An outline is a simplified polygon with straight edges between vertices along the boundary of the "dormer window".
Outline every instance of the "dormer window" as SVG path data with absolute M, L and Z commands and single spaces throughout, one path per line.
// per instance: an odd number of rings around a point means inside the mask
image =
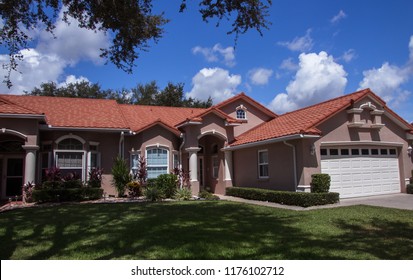
M 246 114 L 247 108 L 245 106 L 241 105 L 240 106 L 236 108 L 236 118 L 240 120 L 246 120 L 247 118 Z

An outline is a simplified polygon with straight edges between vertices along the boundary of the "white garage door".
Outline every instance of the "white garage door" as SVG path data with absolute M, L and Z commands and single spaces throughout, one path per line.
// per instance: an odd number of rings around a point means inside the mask
M 357 197 L 395 193 L 401 192 L 400 186 L 399 163 L 398 165 L 397 150 L 394 148 L 321 148 L 321 172 L 329 174 L 331 178 L 330 192 L 339 192 L 341 198 Z

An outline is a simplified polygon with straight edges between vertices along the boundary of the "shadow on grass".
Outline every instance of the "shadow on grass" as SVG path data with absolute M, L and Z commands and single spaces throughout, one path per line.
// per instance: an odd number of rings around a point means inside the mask
M 25 209 L 0 214 L 0 223 L 1 259 L 409 259 L 413 258 L 413 245 L 410 236 L 413 231 L 413 220 L 404 221 L 391 221 L 393 216 L 398 217 L 399 212 L 384 218 L 378 218 L 382 209 L 370 208 L 327 209 L 320 211 L 299 212 L 225 202 L 184 202 L 180 203 L 63 205 L 57 207 Z M 364 209 L 367 214 L 361 217 L 359 209 Z

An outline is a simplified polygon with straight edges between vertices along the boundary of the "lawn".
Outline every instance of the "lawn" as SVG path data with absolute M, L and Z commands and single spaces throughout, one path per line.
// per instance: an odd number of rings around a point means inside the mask
M 192 202 L 101 204 L 78 204 L 22 209 L 0 213 L 0 255 L 2 260 L 9 259 L 413 259 L 413 211 L 363 206 L 345 207 L 307 211 L 295 211 L 220 201 L 212 202 Z

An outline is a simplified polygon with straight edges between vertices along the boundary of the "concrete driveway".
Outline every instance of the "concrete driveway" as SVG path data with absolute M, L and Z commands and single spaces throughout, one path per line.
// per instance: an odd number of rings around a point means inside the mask
M 413 194 L 398 193 L 400 194 L 383 195 L 375 196 L 360 198 L 356 198 L 340 199 L 339 206 L 361 205 L 367 205 L 383 207 L 394 208 L 400 209 L 413 210 Z
M 223 200 L 234 201 L 239 202 L 270 207 L 287 209 L 301 211 L 328 208 L 342 207 L 346 206 L 359 205 L 366 205 L 393 208 L 409 210 L 413 210 L 413 195 L 409 194 L 399 193 L 400 194 L 383 195 L 367 197 L 359 198 L 352 198 L 340 199 L 340 202 L 336 204 L 325 205 L 321 206 L 316 206 L 305 208 L 297 206 L 291 206 L 285 205 L 269 202 L 250 200 L 248 200 L 236 197 L 226 196 L 219 196 Z

